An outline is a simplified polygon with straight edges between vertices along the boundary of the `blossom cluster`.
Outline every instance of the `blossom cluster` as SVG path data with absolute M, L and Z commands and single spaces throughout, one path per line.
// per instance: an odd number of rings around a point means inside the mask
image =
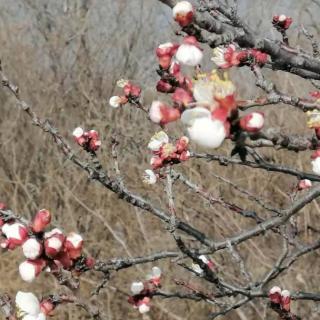
M 8 250 L 13 250 L 21 246 L 25 260 L 19 266 L 19 272 L 22 279 L 27 282 L 32 282 L 42 271 L 55 272 L 61 269 L 71 270 L 80 273 L 84 270 L 91 269 L 94 265 L 94 260 L 91 258 L 87 258 L 82 255 L 83 243 L 83 238 L 79 234 L 72 232 L 66 235 L 59 229 L 55 228 L 49 231 L 45 232 L 51 221 L 51 214 L 47 209 L 42 209 L 37 212 L 30 225 L 26 225 L 13 218 L 7 218 L 0 213 L 1 240 L 1 248 Z
M 45 320 L 47 316 L 51 316 L 53 310 L 54 310 L 55 306 L 50 299 L 44 299 L 39 302 L 38 298 L 34 294 L 30 292 L 26 292 L 18 291 L 16 295 L 15 301 L 16 307 L 16 315 L 19 319 L 24 320 Z
M 132 103 L 136 103 L 139 101 L 141 93 L 141 88 L 138 86 L 133 84 L 128 80 L 124 80 L 122 79 L 117 82 L 117 86 L 121 88 L 122 88 L 123 94 L 124 95 L 118 96 L 113 96 L 109 99 L 109 103 L 111 107 L 116 108 L 120 107 L 128 102 Z
M 230 68 L 234 66 L 249 65 L 255 64 L 261 66 L 265 64 L 268 59 L 268 55 L 256 49 L 248 49 L 244 50 L 240 49 L 238 51 L 234 44 L 231 44 L 227 46 L 220 46 L 214 49 L 213 50 L 213 55 L 211 59 L 219 68 L 224 69 Z
M 281 288 L 277 286 L 273 286 L 269 291 L 269 298 L 271 302 L 279 307 L 279 309 L 283 310 L 287 312 L 290 312 L 290 307 L 291 299 L 290 292 L 287 290 L 281 290 Z
M 153 296 L 157 289 L 161 287 L 161 269 L 158 267 L 153 267 L 151 273 L 147 277 L 147 281 L 142 282 L 142 281 L 133 282 L 131 285 L 131 289 L 132 295 L 128 298 L 128 302 L 133 305 L 134 308 L 138 309 L 140 313 L 145 313 L 150 311 L 150 303 Z
M 73 135 L 76 142 L 87 151 L 95 152 L 96 151 L 100 148 L 101 144 L 101 140 L 100 140 L 98 132 L 96 130 L 84 131 L 81 127 L 77 127 L 73 132 Z

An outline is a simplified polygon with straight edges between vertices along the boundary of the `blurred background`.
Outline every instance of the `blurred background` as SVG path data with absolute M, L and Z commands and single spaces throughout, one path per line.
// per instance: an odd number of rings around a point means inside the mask
M 148 121 L 142 111 L 129 106 L 115 110 L 108 106 L 109 97 L 120 92 L 115 83 L 122 77 L 142 86 L 145 106 L 149 106 L 154 98 L 169 99 L 155 91 L 157 63 L 153 50 L 161 43 L 178 39 L 174 34 L 178 29 L 171 16 L 171 11 L 157 0 L 16 0 L 12 1 L 0 0 L 0 55 L 5 72 L 10 79 L 19 86 L 22 98 L 32 105 L 40 116 L 50 119 L 80 155 L 87 157 L 73 142 L 72 131 L 77 126 L 98 130 L 102 139 L 102 149 L 97 153 L 107 172 L 114 175 L 111 151 L 111 136 L 116 135 L 120 143 L 118 148 L 120 169 L 128 189 L 151 200 L 161 208 L 168 208 L 163 183 L 151 187 L 142 184 L 142 172 L 149 167 L 148 140 L 159 128 Z M 176 250 L 175 244 L 162 223 L 144 212 L 130 206 L 96 183 L 90 182 L 87 176 L 61 155 L 51 138 L 32 125 L 24 113 L 18 109 L 9 93 L 0 88 L 0 199 L 15 211 L 29 219 L 38 209 L 47 208 L 52 212 L 55 224 L 62 226 L 66 231 L 80 231 L 85 239 L 87 252 L 100 259 L 138 256 L 162 250 Z M 191 160 L 176 168 L 178 172 L 183 172 L 193 181 L 202 185 L 216 197 L 222 197 L 245 208 L 256 211 L 262 217 L 267 218 L 268 214 L 229 185 L 216 178 L 217 175 L 227 178 L 277 207 L 286 208 L 292 200 L 289 196 L 297 180 L 280 174 L 263 172 L 243 167 L 224 167 L 201 160 Z M 289 34 L 290 44 L 311 51 L 311 46 L 301 32 L 301 24 L 319 39 L 320 1 L 312 0 L 238 0 L 240 14 L 262 36 L 280 39 L 279 34 L 270 27 L 273 14 L 285 14 L 294 18 Z M 180 184 L 175 183 L 174 193 L 178 216 L 217 240 L 253 226 L 252 221 L 240 217 L 233 212 L 203 200 Z M 101 281 L 101 274 L 87 273 L 81 279 L 80 296 L 98 306 L 109 319 L 138 319 L 143 317 L 126 302 L 132 280 L 144 279 L 153 264 L 146 264 L 112 274 L 110 281 L 97 297 L 90 294 Z M 33 291 L 36 295 L 66 292 L 50 275 L 43 275 L 31 286 L 22 282 L 18 275 L 18 265 L 22 259 L 21 251 L 0 253 L 0 291 L 14 295 L 18 289 Z M 282 239 L 269 233 L 240 245 L 238 249 L 254 279 L 260 279 L 274 264 L 282 250 Z M 206 319 L 216 308 L 206 303 L 156 298 L 152 300 L 152 309 L 145 319 Z M 319 291 L 319 253 L 314 252 L 299 261 L 275 283 L 290 290 Z M 274 127 L 288 134 L 313 134 L 306 127 L 305 115 L 292 107 L 277 105 L 264 107 L 268 127 Z M 163 288 L 167 291 L 186 291 L 174 284 L 174 279 L 183 279 L 209 292 L 212 288 L 168 259 L 157 263 L 164 272 Z M 298 235 L 303 243 L 309 243 L 319 237 L 319 203 L 314 201 L 297 217 Z M 264 74 L 284 92 L 305 97 L 314 88 L 309 82 L 285 73 L 266 70 Z M 310 152 L 296 154 L 288 151 L 275 151 L 265 148 L 260 151 L 266 159 L 311 172 Z M 266 300 L 255 300 L 244 307 L 228 314 L 222 319 L 276 319 L 275 315 L 266 308 Z M 232 80 L 236 83 L 239 99 L 247 99 L 264 94 L 256 88 L 254 79 L 248 68 L 231 71 Z M 245 285 L 238 267 L 227 252 L 218 252 L 210 258 L 217 263 L 221 277 Z M 300 301 L 293 303 L 293 309 L 300 315 L 309 319 L 320 319 L 317 303 Z M 70 305 L 57 309 L 55 319 L 89 319 L 85 312 Z M 183 128 L 178 124 L 168 125 L 167 132 L 173 136 L 183 135 Z M 213 67 L 210 63 L 210 49 L 203 47 L 208 54 L 203 69 L 209 72 Z M 227 155 L 231 153 L 231 144 L 227 142 L 217 153 Z

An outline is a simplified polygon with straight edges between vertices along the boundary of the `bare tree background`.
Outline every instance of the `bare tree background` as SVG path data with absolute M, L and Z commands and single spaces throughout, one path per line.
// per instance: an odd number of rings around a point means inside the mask
M 170 8 L 155 0 L 60 0 L 54 1 L 30 0 L 0 1 L 0 53 L 3 67 L 10 79 L 19 85 L 22 98 L 33 106 L 36 113 L 53 121 L 62 136 L 70 142 L 73 128 L 79 125 L 96 129 L 101 133 L 103 144 L 99 158 L 106 171 L 113 175 L 114 165 L 111 149 L 111 136 L 116 137 L 120 144 L 117 148 L 119 167 L 127 188 L 167 211 L 166 195 L 162 184 L 147 188 L 141 181 L 141 174 L 148 165 L 149 156 L 146 147 L 149 139 L 158 128 L 145 120 L 145 116 L 140 110 L 128 107 L 115 113 L 107 104 L 108 98 L 116 91 L 115 84 L 119 78 L 127 78 L 141 85 L 144 92 L 144 104 L 148 106 L 155 97 L 154 86 L 157 80 L 154 48 L 161 43 L 174 38 L 174 30 L 179 29 L 172 21 Z M 26 120 L 25 114 L 14 106 L 14 100 L 5 90 L 0 90 L 1 111 L 0 128 L 0 188 L 1 200 L 9 204 L 13 211 L 23 214 L 28 220 L 38 208 L 46 207 L 53 212 L 56 224 L 69 231 L 76 229 L 84 235 L 87 252 L 102 260 L 124 257 L 130 258 L 162 251 L 177 251 L 176 242 L 159 220 L 140 209 L 120 200 L 117 196 L 91 180 L 58 152 L 50 137 L 43 134 Z M 292 191 L 297 182 L 297 177 L 235 165 L 221 166 L 219 162 L 195 159 L 175 168 L 178 177 L 174 184 L 174 200 L 177 214 L 180 219 L 191 224 L 218 242 L 255 226 L 256 220 L 246 217 L 214 200 L 223 199 L 222 203 L 240 204 L 244 212 L 255 212 L 262 220 L 272 217 L 256 199 L 266 198 L 266 206 L 285 209 L 293 205 Z M 294 18 L 294 25 L 289 31 L 290 45 L 312 51 L 311 44 L 302 33 L 302 25 L 318 39 L 319 29 L 317 22 L 320 11 L 320 3 L 316 1 L 264 1 L 238 0 L 240 15 L 264 37 L 281 38 L 270 26 L 273 14 L 283 13 Z M 212 256 L 219 270 L 219 276 L 243 285 L 249 280 L 245 277 L 260 278 L 272 268 L 284 251 L 284 240 L 275 232 L 269 232 L 228 250 L 218 251 Z M 107 319 L 137 318 L 142 317 L 126 302 L 131 282 L 145 274 L 152 264 L 141 264 L 127 270 L 112 272 L 110 278 L 98 295 L 90 295 L 104 278 L 100 273 L 89 272 L 82 276 L 78 297 L 89 300 L 101 310 Z M 294 292 L 301 291 L 319 293 L 319 252 L 313 251 L 299 259 L 274 282 Z M 147 315 L 150 319 L 203 319 L 220 308 L 204 302 L 174 298 L 170 299 L 154 298 L 152 312 Z M 0 291 L 14 295 L 18 289 L 33 290 L 38 293 L 55 292 L 61 293 L 68 292 L 49 275 L 44 275 L 30 287 L 17 278 L 17 262 L 20 258 L 19 252 L 1 253 L 0 270 L 7 280 L 0 282 Z M 168 292 L 193 293 L 183 283 L 188 284 L 202 292 L 211 293 L 212 285 L 187 272 L 172 259 L 164 259 L 156 262 L 164 272 L 163 289 Z M 312 135 L 306 128 L 306 117 L 297 107 L 276 104 L 264 107 L 268 127 L 275 127 L 288 134 Z M 288 229 L 295 229 L 302 247 L 315 244 L 319 236 L 319 202 L 315 200 L 288 223 Z M 260 152 L 267 161 L 310 173 L 310 152 L 299 153 L 265 147 Z M 315 89 L 311 82 L 285 72 L 266 70 L 265 75 L 274 82 L 281 92 L 300 97 Z M 225 315 L 223 319 L 276 319 L 274 312 L 267 307 L 267 300 L 258 298 Z M 252 98 L 263 95 L 263 90 L 255 88 L 255 76 L 244 69 L 230 72 L 241 97 Z M 319 319 L 319 302 L 299 300 L 293 303 L 293 311 L 304 319 Z M 71 305 L 56 310 L 57 319 L 89 319 L 87 312 Z M 228 156 L 232 147 L 229 141 L 218 153 Z M 206 194 L 196 194 L 190 182 L 201 186 Z M 170 128 L 173 137 L 184 130 L 179 126 Z M 237 261 L 235 252 L 241 252 L 241 260 Z M 241 188 L 255 195 L 251 198 Z M 186 239 L 192 244 L 195 239 Z

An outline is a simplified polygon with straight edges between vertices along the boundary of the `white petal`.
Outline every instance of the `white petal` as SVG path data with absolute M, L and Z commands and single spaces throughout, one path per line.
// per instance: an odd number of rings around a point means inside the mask
M 253 112 L 252 115 L 251 119 L 248 122 L 248 126 L 252 128 L 262 128 L 264 124 L 264 116 L 261 114 L 257 112 Z
M 35 266 L 30 263 L 26 261 L 23 261 L 19 266 L 19 272 L 22 279 L 27 282 L 31 282 L 35 279 L 36 275 L 36 271 Z
M 77 138 L 81 137 L 84 133 L 84 131 L 81 127 L 77 127 L 75 130 L 74 128 L 73 135 L 76 139 Z
M 35 295 L 33 293 L 27 292 L 18 291 L 16 295 L 15 302 L 18 308 L 22 311 L 28 314 L 33 316 L 37 316 L 39 314 L 40 310 L 40 306 L 39 301 Z
M 210 120 L 211 115 L 210 111 L 208 109 L 200 107 L 195 107 L 197 108 L 189 109 L 183 112 L 181 116 L 181 120 L 185 125 L 190 126 L 193 124 L 196 119 L 201 118 L 209 118 Z
M 50 237 L 54 235 L 55 234 L 63 234 L 63 233 L 60 229 L 56 228 L 52 229 L 51 231 L 47 232 L 45 232 L 44 237 L 45 239 Z
M 158 151 L 162 145 L 169 142 L 169 138 L 167 134 L 163 131 L 159 131 L 161 132 L 158 132 L 154 135 L 152 136 L 148 145 L 148 148 L 153 151 Z
M 25 257 L 29 259 L 34 259 L 38 258 L 41 252 L 41 246 L 39 242 L 34 238 L 30 238 L 26 241 L 25 241 L 22 247 L 23 251 Z
M 118 108 L 121 104 L 121 98 L 118 96 L 112 96 L 109 100 L 109 105 L 114 108 Z
M 194 121 L 192 126 L 188 128 L 188 132 L 192 141 L 193 141 L 201 146 L 211 148 L 216 148 L 220 147 L 226 137 L 226 133 L 225 131 L 224 124 L 220 121 L 216 120 L 212 120 L 209 118 L 199 118 Z
M 144 284 L 141 282 L 133 282 L 131 285 L 131 292 L 135 295 L 140 293 L 144 288 Z
M 150 311 L 150 306 L 146 304 L 141 304 L 139 307 L 139 312 L 143 314 L 144 313 L 146 313 Z
M 145 174 L 143 176 L 143 182 L 147 184 L 155 184 L 157 181 L 157 177 L 153 171 L 149 169 L 147 169 L 146 171 L 145 169 Z

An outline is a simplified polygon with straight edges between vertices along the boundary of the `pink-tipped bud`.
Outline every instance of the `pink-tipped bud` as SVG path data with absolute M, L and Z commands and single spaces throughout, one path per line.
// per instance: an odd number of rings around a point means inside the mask
M 177 88 L 172 96 L 172 100 L 178 105 L 181 106 L 186 106 L 193 101 L 193 97 L 191 93 L 181 88 Z
M 74 129 L 73 134 L 75 141 L 81 146 L 85 145 L 86 139 L 84 136 L 84 130 L 80 127 L 76 127 L 78 128 Z
M 21 246 L 24 243 L 28 236 L 28 230 L 23 224 L 19 223 L 15 223 L 9 224 L 10 223 L 5 223 L 2 227 L 2 232 L 6 237 L 5 241 L 1 243 L 1 248 L 6 248 L 12 250 L 16 248 L 17 246 Z
M 312 182 L 308 179 L 302 179 L 304 180 L 300 180 L 298 184 L 298 190 L 303 190 L 308 189 L 312 187 Z
M 44 209 L 42 209 L 37 212 L 33 220 L 31 227 L 33 231 L 33 232 L 38 233 L 43 232 L 48 225 L 50 224 L 51 220 L 51 214 L 48 210 Z
M 53 310 L 55 309 L 55 305 L 53 304 L 51 300 L 47 299 L 40 301 L 40 309 L 41 311 L 44 315 L 48 316 L 52 315 Z
M 64 246 L 69 255 L 71 259 L 76 259 L 80 257 L 82 252 L 83 242 L 83 238 L 79 234 L 72 232 L 66 238 Z
M 30 239 L 26 240 L 22 246 L 23 253 L 26 258 L 32 260 L 34 260 L 40 257 L 41 253 L 42 255 L 43 247 L 42 245 L 37 239 L 33 238 L 28 238 Z
M 190 159 L 190 152 L 188 151 L 183 151 L 183 153 L 182 151 L 178 157 L 180 161 L 186 161 Z
M 282 309 L 286 310 L 288 312 L 290 311 L 291 295 L 289 291 L 287 290 L 283 290 L 281 293 L 281 303 Z
M 178 109 L 170 107 L 163 103 L 159 101 L 154 101 L 151 106 L 149 112 L 149 116 L 152 122 L 157 123 L 163 125 L 167 124 L 167 123 L 175 121 L 179 119 L 181 115 L 180 111 Z
M 174 92 L 174 88 L 170 83 L 163 80 L 159 80 L 156 86 L 156 90 L 159 92 L 166 93 L 170 93 Z
M 62 234 L 57 234 L 57 233 L 47 238 L 44 243 L 45 253 L 48 257 L 53 258 L 59 254 L 62 251 L 65 239 L 65 236 Z
M 45 268 L 46 264 L 45 260 L 41 259 L 36 259 L 38 260 L 27 260 L 23 262 L 19 265 L 19 272 L 22 279 L 27 282 L 32 282 L 41 272 L 44 268 Z
M 261 130 L 264 124 L 264 114 L 261 112 L 253 112 L 246 115 L 240 119 L 240 126 L 244 131 L 251 132 L 257 132 Z
M 173 17 L 176 22 L 178 22 L 181 27 L 184 27 L 188 25 L 192 22 L 194 15 L 194 10 L 192 4 L 188 1 L 179 1 L 173 8 Z
M 201 49 L 197 40 L 194 36 L 186 36 L 183 40 L 183 42 L 179 47 L 176 53 L 176 58 L 179 63 L 189 66 L 196 66 L 200 64 L 203 57 L 203 54 Z
M 273 286 L 275 287 L 272 287 L 269 291 L 268 295 L 271 302 L 276 304 L 280 304 L 281 302 L 281 288 L 277 286 Z
M 282 14 L 281 15 L 277 15 L 273 16 L 273 18 L 272 22 L 275 27 L 279 29 L 282 29 L 287 30 L 290 26 L 292 24 L 293 20 L 291 17 L 287 17 L 286 15 Z
M 131 291 L 133 295 L 137 295 L 141 293 L 144 290 L 144 286 L 143 282 L 133 282 L 131 285 Z

